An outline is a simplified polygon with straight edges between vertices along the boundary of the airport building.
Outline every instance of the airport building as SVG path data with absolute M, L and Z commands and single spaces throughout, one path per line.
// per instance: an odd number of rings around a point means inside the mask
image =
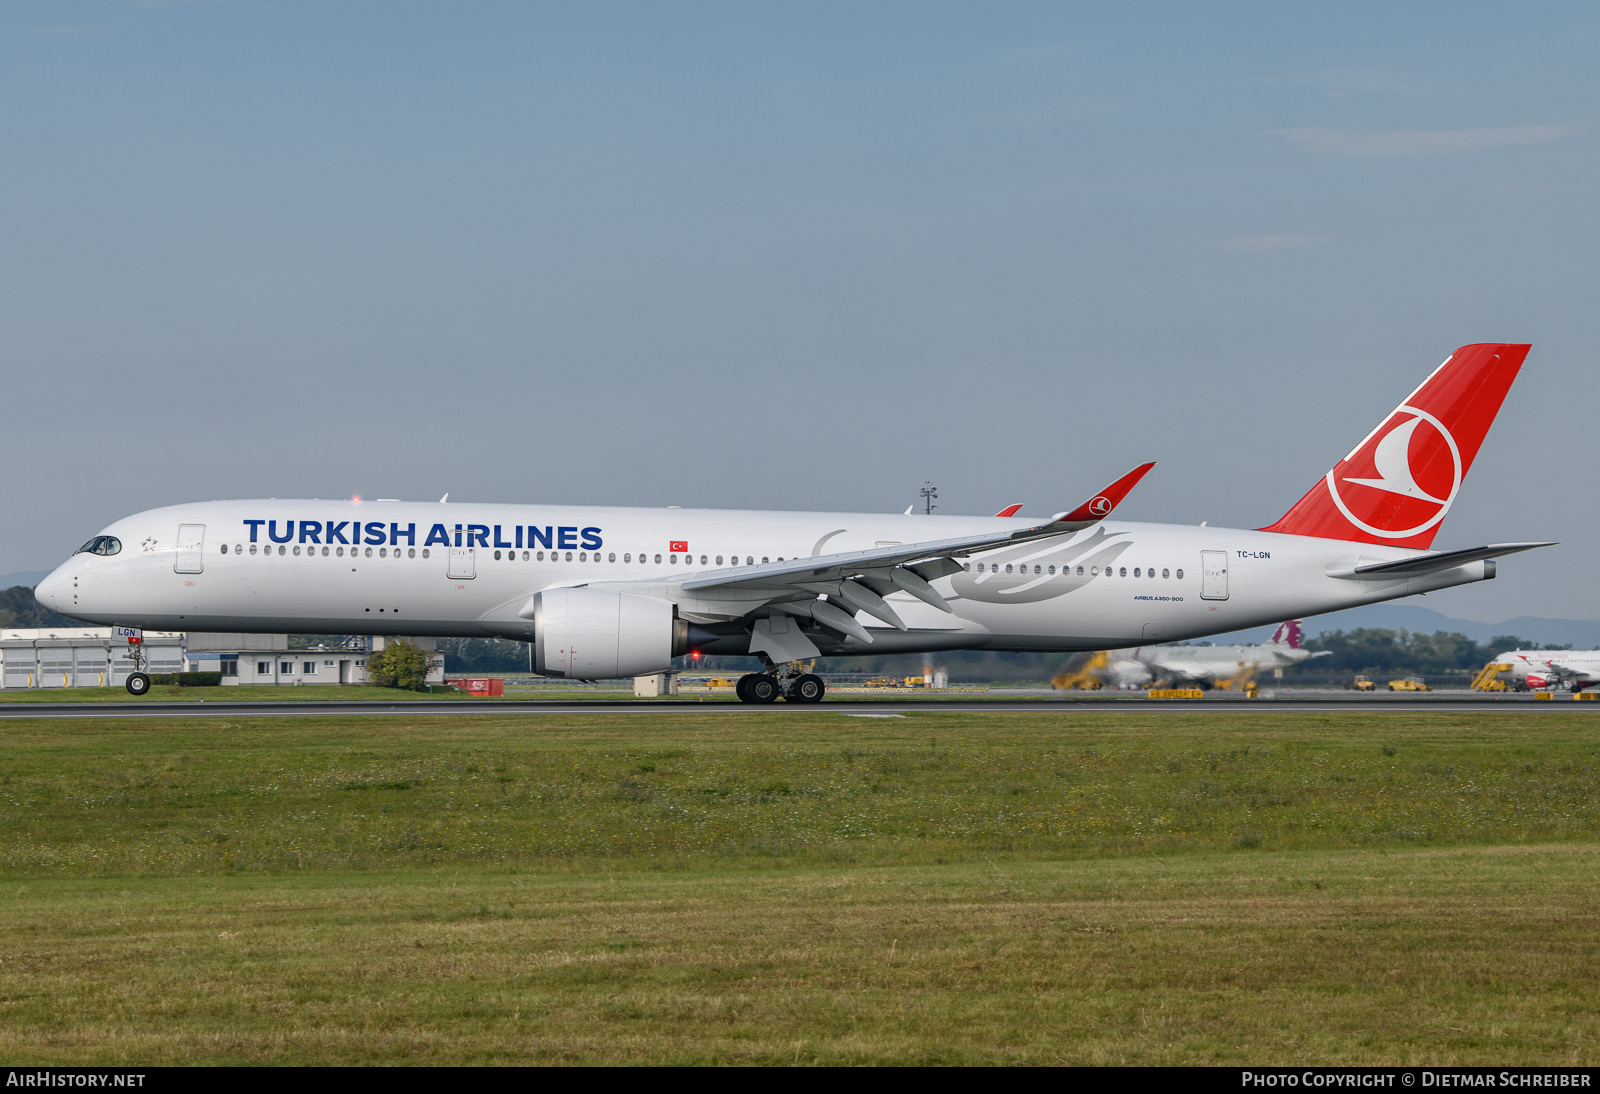
M 114 638 L 111 627 L 93 628 L 0 629 L 0 680 L 6 688 L 121 687 L 135 668 L 124 639 Z M 185 671 L 184 633 L 151 631 L 144 634 L 145 671 L 153 674 Z
M 361 637 L 319 647 L 290 649 L 287 635 L 215 634 L 146 631 L 143 636 L 144 671 L 153 675 L 190 671 L 222 673 L 222 685 L 283 686 L 367 684 L 366 660 L 392 639 Z M 125 638 L 114 637 L 111 628 L 0 629 L 0 688 L 122 687 L 135 668 Z M 428 636 L 403 639 L 431 653 L 437 649 L 437 640 Z M 427 683 L 443 685 L 445 679 L 442 664 L 427 676 Z
M 187 658 L 192 670 L 221 672 L 223 686 L 306 686 L 368 683 L 367 659 L 391 641 L 405 640 L 432 654 L 437 648 L 436 638 L 413 636 L 401 638 L 357 637 L 314 647 L 290 649 L 287 635 L 219 634 L 188 634 Z M 443 685 L 444 677 L 442 663 L 427 676 L 426 683 Z

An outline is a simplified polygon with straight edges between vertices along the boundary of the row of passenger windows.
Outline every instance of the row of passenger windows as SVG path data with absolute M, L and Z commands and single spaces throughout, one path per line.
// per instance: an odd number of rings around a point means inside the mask
M 591 562 L 589 552 L 550 551 L 548 561 Z M 1101 576 L 1101 567 L 1077 565 L 1075 571 L 1070 565 L 1059 568 L 1062 575 Z M 522 561 L 546 561 L 546 552 L 522 550 L 519 555 Z M 1033 564 L 1031 573 L 1035 575 L 1057 575 L 1056 565 Z M 320 556 L 345 557 L 345 547 L 320 546 Z M 516 550 L 494 550 L 493 560 L 517 561 L 518 555 Z M 976 573 L 1002 573 L 1001 563 L 987 564 L 975 563 Z M 1132 570 L 1132 577 L 1157 578 L 1156 569 L 1136 566 Z M 302 546 L 277 545 L 277 555 L 302 555 Z M 1030 572 L 1028 565 L 1007 563 L 1002 567 L 1005 574 Z M 1129 577 L 1128 567 L 1107 567 L 1103 571 L 1105 576 Z M 612 551 L 603 560 L 600 552 L 594 552 L 591 561 L 616 563 L 619 557 Z M 642 552 L 636 557 L 639 564 L 651 564 L 652 556 Z M 678 554 L 672 553 L 664 557 L 669 566 L 680 563 Z M 390 557 L 388 547 L 377 547 L 375 555 L 380 558 Z M 633 564 L 636 556 L 626 551 L 620 560 L 625 564 Z M 698 560 L 700 566 L 712 565 L 711 556 L 701 555 Z M 315 556 L 319 548 L 313 544 L 305 547 L 306 556 Z M 695 565 L 695 556 L 686 554 L 681 560 L 684 565 Z M 727 565 L 736 566 L 741 564 L 740 556 L 727 557 Z M 417 558 L 418 548 L 407 548 L 405 557 Z M 756 565 L 755 556 L 744 556 L 743 565 Z M 245 545 L 234 545 L 233 552 L 240 555 L 246 552 Z M 1163 568 L 1159 577 L 1166 579 L 1173 576 L 1173 571 Z M 655 553 L 652 563 L 661 565 L 664 555 Z M 430 559 L 430 548 L 421 548 L 421 558 Z M 247 548 L 250 555 L 257 555 L 258 545 L 252 544 Z M 274 552 L 271 544 L 261 548 L 262 553 L 269 555 Z M 357 557 L 362 548 L 350 547 L 350 557 Z M 374 547 L 365 547 L 365 557 L 374 557 Z M 723 566 L 724 556 L 717 555 L 713 565 Z M 229 554 L 230 547 L 224 543 L 220 549 L 222 554 Z M 395 547 L 392 557 L 401 558 L 401 548 Z M 975 564 L 963 563 L 963 570 L 972 571 Z M 1184 571 L 1176 569 L 1176 579 L 1183 579 Z M 764 564 L 771 560 L 764 555 L 759 561 Z M 786 561 L 781 555 L 777 562 Z
M 291 554 L 295 556 L 301 555 L 303 549 L 298 545 L 291 548 L 279 544 L 275 552 L 279 555 Z M 331 548 L 323 545 L 320 549 L 321 556 L 328 557 L 331 549 L 335 557 L 344 557 L 346 549 L 342 546 Z M 314 545 L 307 545 L 304 552 L 308 557 L 315 556 L 319 548 Z M 389 557 L 389 549 L 385 547 L 376 548 L 377 557 L 384 558 Z M 234 545 L 231 552 L 242 555 L 246 553 L 245 545 Z M 274 554 L 272 545 L 267 545 L 261 548 L 261 554 L 270 555 Z M 361 548 L 351 547 L 348 555 L 353 558 L 360 556 Z M 405 557 L 416 558 L 418 554 L 417 548 L 409 548 Z M 259 552 L 256 544 L 251 544 L 248 548 L 249 555 L 255 555 Z M 224 543 L 220 548 L 222 555 L 230 554 L 230 547 Z M 365 550 L 365 557 L 374 557 L 374 548 L 368 546 Z M 427 560 L 430 556 L 430 550 L 424 547 L 421 551 L 421 557 Z M 401 549 L 397 547 L 393 549 L 393 558 L 402 558 Z
M 1034 564 L 1031 572 L 1035 575 L 1056 575 L 1057 566 Z M 1157 578 L 1156 568 L 1146 568 L 1135 566 L 1131 575 L 1136 578 L 1142 577 Z M 1109 566 L 1103 570 L 1104 576 L 1129 577 L 1128 567 L 1114 568 Z M 997 563 L 987 566 L 981 562 L 976 564 L 976 572 L 981 573 L 989 572 L 1002 573 L 1002 566 Z M 1100 576 L 1102 572 L 1100 566 L 1090 566 L 1087 570 L 1087 576 Z M 1030 572 L 1027 564 L 1021 564 L 1015 567 L 1016 573 L 1023 574 Z M 1063 576 L 1075 573 L 1072 566 L 1063 566 L 1059 571 Z M 1160 578 L 1167 579 L 1173 577 L 1173 572 L 1165 568 L 1160 571 Z M 1083 565 L 1078 565 L 1075 570 L 1076 576 L 1086 576 L 1086 570 Z M 1003 568 L 1003 573 L 1010 574 L 1014 572 L 1013 564 L 1007 563 Z M 1184 577 L 1183 569 L 1176 569 L 1175 575 L 1178 580 Z M 969 563 L 963 565 L 963 570 L 972 571 L 973 565 Z
M 591 562 L 590 552 L 549 551 L 549 561 Z M 347 549 L 342 546 L 320 546 L 321 557 L 344 557 Z M 521 561 L 546 561 L 546 551 L 520 551 Z M 368 547 L 363 550 L 367 557 L 389 558 L 390 550 L 386 547 Z M 277 545 L 276 554 L 298 556 L 302 554 L 302 546 Z M 231 549 L 232 553 L 257 555 L 259 546 L 236 544 Z M 494 550 L 493 560 L 517 561 L 518 552 Z M 602 558 L 601 552 L 594 552 L 591 561 L 616 563 L 619 557 L 613 552 Z M 320 547 L 308 544 L 304 549 L 307 557 L 316 556 Z M 665 555 L 665 561 L 672 566 L 680 563 L 679 554 Z M 638 564 L 650 564 L 652 556 L 641 552 L 637 557 Z M 634 553 L 625 552 L 620 560 L 627 565 L 635 562 Z M 740 556 L 728 556 L 726 565 L 741 565 Z M 407 547 L 405 557 L 417 558 L 419 549 Z M 684 565 L 693 565 L 696 557 L 685 554 L 681 560 Z M 362 548 L 350 547 L 348 556 L 355 558 L 361 554 Z M 259 547 L 261 554 L 273 555 L 273 545 Z M 702 566 L 711 565 L 710 556 L 701 555 L 698 562 Z M 755 556 L 744 556 L 743 565 L 756 565 Z M 430 559 L 430 548 L 421 548 L 420 553 L 423 559 Z M 724 566 L 724 556 L 715 556 L 715 566 Z M 222 554 L 230 554 L 230 545 L 224 544 L 219 548 Z M 654 554 L 654 564 L 663 563 L 663 554 Z M 393 548 L 393 557 L 402 558 L 401 547 Z M 759 560 L 764 564 L 771 560 L 767 555 Z M 776 561 L 784 562 L 781 555 Z
M 636 559 L 632 552 L 626 552 L 620 557 L 623 564 L 651 564 L 652 556 L 645 553 L 639 553 Z M 679 554 L 674 553 L 664 556 L 658 553 L 653 556 L 653 564 L 677 565 L 680 561 Z M 545 561 L 546 553 L 542 551 L 532 552 L 524 550 L 520 553 L 522 561 Z M 700 555 L 698 561 L 701 566 L 713 565 L 720 567 L 724 565 L 724 556 L 715 556 L 713 564 L 709 555 Z M 618 563 L 617 553 L 608 553 L 603 560 L 600 552 L 594 552 L 592 562 Z M 516 561 L 518 553 L 514 550 L 504 552 L 497 550 L 493 552 L 493 560 L 501 560 L 503 553 L 506 560 Z M 741 566 L 740 557 L 736 555 L 727 557 L 726 566 Z M 695 556 L 686 553 L 681 560 L 683 565 L 695 565 Z M 576 561 L 581 562 L 591 561 L 586 552 L 576 552 Z M 562 553 L 551 551 L 550 561 L 563 561 Z M 755 556 L 745 556 L 742 565 L 756 565 Z M 564 554 L 564 561 L 574 561 L 574 552 L 569 551 Z M 764 555 L 759 562 L 765 564 L 772 560 Z M 780 555 L 777 562 L 786 561 Z

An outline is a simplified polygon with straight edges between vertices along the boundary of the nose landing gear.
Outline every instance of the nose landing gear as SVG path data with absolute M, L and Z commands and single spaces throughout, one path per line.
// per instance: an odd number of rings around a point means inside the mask
M 125 688 L 133 696 L 143 696 L 149 691 L 151 684 L 149 675 L 144 671 L 146 659 L 143 652 L 142 631 L 137 629 L 118 627 L 112 633 L 126 637 L 128 657 L 132 662 L 134 671 L 129 674 L 125 680 Z

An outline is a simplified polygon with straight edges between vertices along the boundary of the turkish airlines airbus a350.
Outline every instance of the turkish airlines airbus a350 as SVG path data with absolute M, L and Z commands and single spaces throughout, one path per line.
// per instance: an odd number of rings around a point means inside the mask
M 987 517 L 302 500 L 217 501 L 160 508 L 130 516 L 104 529 L 36 588 L 39 601 L 64 615 L 101 624 L 192 631 L 505 637 L 530 642 L 538 673 L 586 680 L 656 673 L 687 651 L 758 656 L 767 670 L 740 680 L 739 696 L 753 702 L 821 700 L 824 683 L 788 664 L 822 655 L 960 650 L 1043 651 L 1098 650 L 1201 637 L 1493 578 L 1496 557 L 1548 544 L 1508 543 L 1444 552 L 1429 549 L 1530 346 L 1480 343 L 1459 349 L 1280 519 L 1265 529 L 1248 530 L 1110 521 L 1108 514 L 1152 465 L 1139 467 L 1077 508 L 1042 521 Z

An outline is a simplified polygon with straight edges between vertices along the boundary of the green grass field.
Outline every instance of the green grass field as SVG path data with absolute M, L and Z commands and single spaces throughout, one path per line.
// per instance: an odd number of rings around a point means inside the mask
M 436 717 L 4 722 L 0 737 L 0 1057 L 6 1062 L 696 1062 L 1595 1063 L 1600 1026 L 1591 988 L 1600 973 L 1600 752 L 1592 719 L 1579 713 L 1089 714 L 918 712 L 903 718 L 855 718 L 821 709 L 813 713 Z

